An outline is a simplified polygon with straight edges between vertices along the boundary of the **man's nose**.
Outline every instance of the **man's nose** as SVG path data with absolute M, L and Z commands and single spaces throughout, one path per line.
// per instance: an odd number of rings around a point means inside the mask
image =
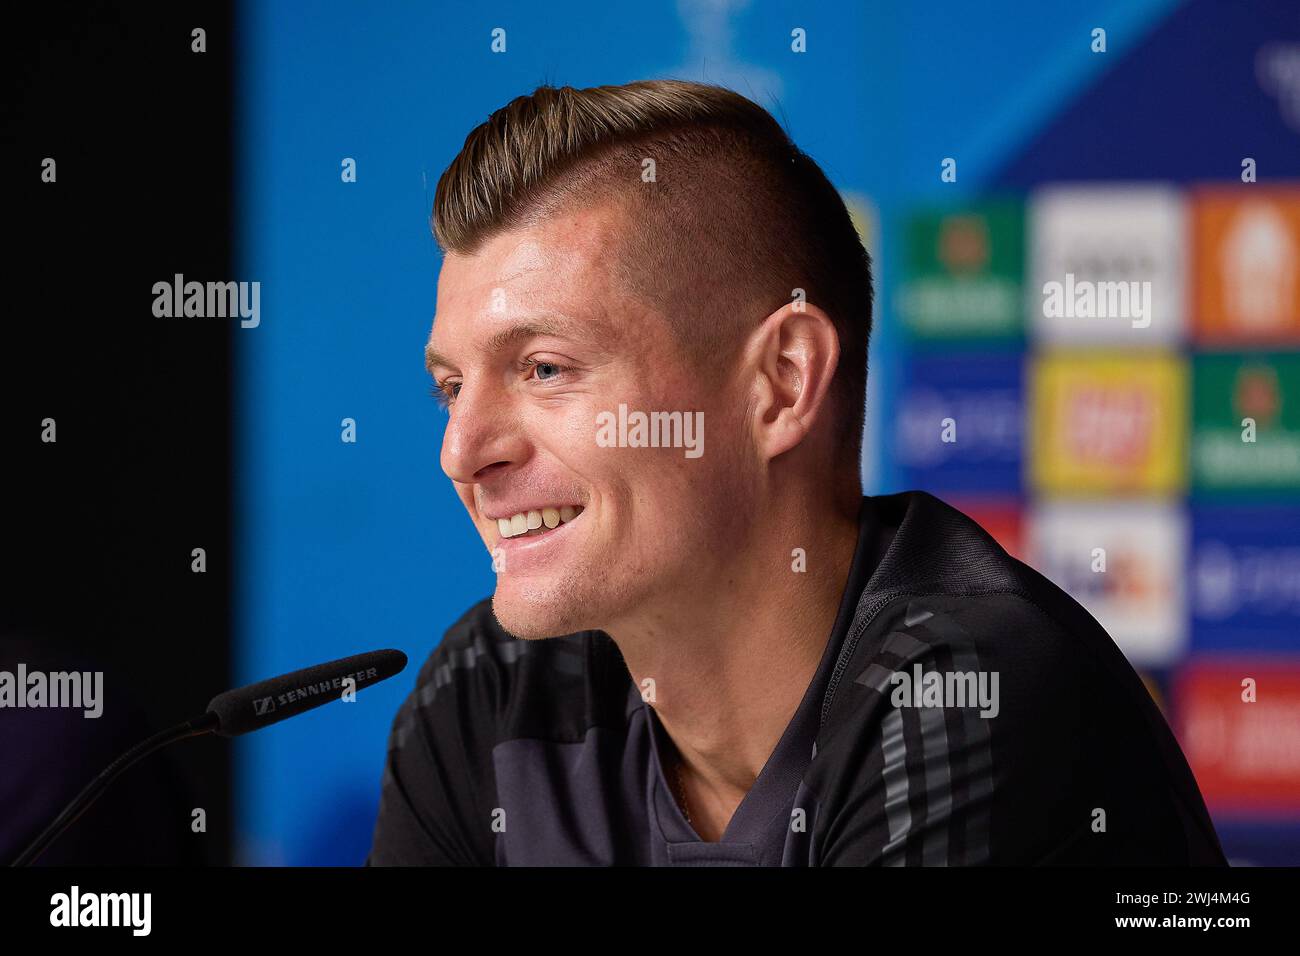
M 440 464 L 445 474 L 454 481 L 463 484 L 471 484 L 481 480 L 486 472 L 519 460 L 523 443 L 521 432 L 505 397 L 480 388 L 476 390 L 464 384 L 451 409 L 440 456 Z

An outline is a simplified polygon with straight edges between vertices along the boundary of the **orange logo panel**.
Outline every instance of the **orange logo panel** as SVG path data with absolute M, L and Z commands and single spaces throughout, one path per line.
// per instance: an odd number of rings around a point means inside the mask
M 1192 202 L 1193 284 L 1193 327 L 1197 340 L 1207 343 L 1300 343 L 1300 187 L 1262 187 L 1245 183 L 1241 187 L 1204 189 L 1195 193 Z

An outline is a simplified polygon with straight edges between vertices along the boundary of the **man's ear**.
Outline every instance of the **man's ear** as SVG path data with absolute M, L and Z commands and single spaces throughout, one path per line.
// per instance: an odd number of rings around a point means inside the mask
M 817 306 L 806 302 L 786 303 L 769 316 L 751 336 L 746 353 L 754 378 L 750 404 L 753 415 L 751 426 L 759 454 L 769 460 L 793 448 L 803 441 L 820 417 L 830 414 L 830 386 L 839 358 L 839 337 L 831 318 Z

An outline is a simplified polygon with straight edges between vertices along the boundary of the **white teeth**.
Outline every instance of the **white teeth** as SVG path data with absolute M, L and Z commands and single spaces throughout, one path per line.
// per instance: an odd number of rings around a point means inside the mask
M 508 518 L 497 518 L 498 530 L 502 538 L 516 537 L 541 528 L 553 529 L 564 523 L 570 521 L 580 513 L 579 509 L 570 505 L 557 507 L 549 506 L 518 513 Z

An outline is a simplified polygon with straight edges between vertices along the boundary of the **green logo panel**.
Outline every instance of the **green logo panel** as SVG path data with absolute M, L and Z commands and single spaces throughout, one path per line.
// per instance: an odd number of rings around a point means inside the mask
M 1193 411 L 1192 474 L 1195 489 L 1213 491 L 1270 492 L 1300 490 L 1300 353 L 1256 353 L 1248 354 L 1195 356 L 1193 370 Z
M 925 212 L 912 215 L 905 224 L 905 276 L 898 300 L 901 319 L 912 336 L 919 339 L 1008 339 L 1023 335 L 1024 210 L 1022 202 L 986 202 L 945 212 Z

